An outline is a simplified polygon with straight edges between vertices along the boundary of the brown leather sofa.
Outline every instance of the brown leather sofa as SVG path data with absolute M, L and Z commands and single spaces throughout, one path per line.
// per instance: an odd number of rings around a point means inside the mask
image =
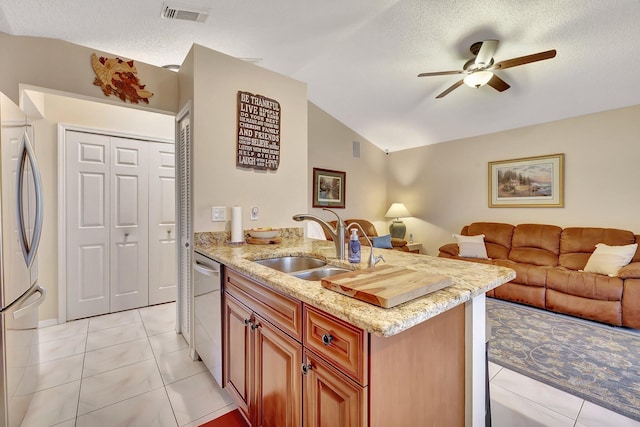
M 630 231 L 605 228 L 573 227 L 563 229 L 555 225 L 533 224 L 512 225 L 503 223 L 477 222 L 464 227 L 460 234 L 466 236 L 485 235 L 485 243 L 488 259 L 460 257 L 457 243 L 447 244 L 439 248 L 439 256 L 508 267 L 516 270 L 516 278 L 487 293 L 488 296 L 516 302 L 613 325 L 640 329 L 640 249 L 636 251 L 630 263 L 622 268 L 616 277 L 582 271 L 598 243 L 604 243 L 611 246 L 621 246 L 640 242 L 640 237 Z
M 346 219 L 344 222 L 346 227 L 353 223 L 358 223 L 362 228 L 371 242 L 373 237 L 379 237 L 376 228 L 370 221 L 362 219 Z M 396 250 L 409 251 L 406 240 L 395 238 L 391 238 L 392 249 Z M 364 246 L 369 246 L 369 241 L 364 237 L 360 228 L 354 226 L 353 229 L 356 229 L 358 233 L 360 243 Z M 348 240 L 352 230 L 345 232 L 345 240 Z M 330 221 L 329 224 L 335 228 L 337 221 Z M 325 232 L 325 237 L 329 240 L 333 240 L 331 236 Z

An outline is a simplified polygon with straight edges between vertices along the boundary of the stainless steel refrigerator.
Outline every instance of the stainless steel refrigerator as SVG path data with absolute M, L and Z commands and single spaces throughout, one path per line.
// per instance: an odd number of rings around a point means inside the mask
M 33 147 L 34 132 L 26 116 L 8 97 L 0 92 L 0 121 L 1 125 L 0 142 L 0 217 L 1 223 L 0 240 L 0 337 L 1 353 L 0 380 L 1 384 L 0 425 L 9 426 L 20 425 L 29 407 L 30 397 L 29 393 L 18 393 L 19 386 L 29 366 L 35 362 L 30 355 L 34 350 L 37 341 L 38 307 L 45 299 L 45 292 L 38 282 L 36 255 L 43 225 L 43 206 L 42 183 Z

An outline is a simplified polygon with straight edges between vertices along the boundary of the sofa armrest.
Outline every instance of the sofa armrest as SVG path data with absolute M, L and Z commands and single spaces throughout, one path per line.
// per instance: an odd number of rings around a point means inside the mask
M 391 241 L 391 243 L 394 248 L 399 248 L 407 245 L 407 241 L 403 239 L 397 238 L 393 238 L 392 236 Z
M 441 246 L 439 249 L 440 253 L 443 253 L 453 257 L 457 257 L 459 254 L 459 246 L 455 243 L 451 243 Z
M 618 277 L 622 279 L 636 278 L 640 278 L 640 262 L 633 262 L 621 268 L 618 273 Z

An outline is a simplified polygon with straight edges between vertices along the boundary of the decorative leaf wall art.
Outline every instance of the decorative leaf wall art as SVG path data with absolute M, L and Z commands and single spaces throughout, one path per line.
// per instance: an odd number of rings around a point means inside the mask
M 133 60 L 125 61 L 119 58 L 113 58 L 99 57 L 94 53 L 91 57 L 91 64 L 96 76 L 93 85 L 100 86 L 105 96 L 115 95 L 125 102 L 128 100 L 132 103 L 136 103 L 143 102 L 149 104 L 149 98 L 153 96 L 153 93 L 145 89 L 145 85 L 141 85 L 137 75 L 137 71 Z

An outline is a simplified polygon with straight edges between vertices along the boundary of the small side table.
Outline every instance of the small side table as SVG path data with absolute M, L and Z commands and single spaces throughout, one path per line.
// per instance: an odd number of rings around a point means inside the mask
M 415 242 L 411 243 L 407 243 L 407 246 L 410 252 L 420 254 L 422 249 L 422 244 L 418 242 Z

